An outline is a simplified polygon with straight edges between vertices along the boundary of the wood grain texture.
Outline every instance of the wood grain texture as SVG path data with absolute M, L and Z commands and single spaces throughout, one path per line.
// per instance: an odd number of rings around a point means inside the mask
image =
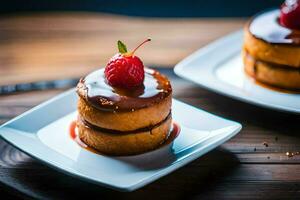
M 300 156 L 295 156 L 290 158 L 285 155 L 286 151 L 300 151 L 300 141 L 299 128 L 300 116 L 268 110 L 233 100 L 200 88 L 192 83 L 183 80 L 174 75 L 171 69 L 161 69 L 161 71 L 170 77 L 174 90 L 174 97 L 185 102 L 207 111 L 242 123 L 243 129 L 239 134 L 218 148 L 178 170 L 139 190 L 129 193 L 121 193 L 90 184 L 60 173 L 40 163 L 2 141 L 0 143 L 0 181 L 19 192 L 19 196 L 25 196 L 43 199 L 52 199 L 91 198 L 98 196 L 104 199 L 195 199 L 298 199 L 300 194 Z M 0 97 L 1 123 L 23 112 L 45 100 L 63 91 L 61 90 L 48 90 L 4 96 Z M 263 146 L 263 142 L 268 142 L 268 147 Z M 8 190 L 6 185 L 3 190 Z
M 170 77 L 174 90 L 174 97 L 178 99 L 214 114 L 240 122 L 243 126 L 243 130 L 235 137 L 218 148 L 171 174 L 139 190 L 129 193 L 121 193 L 90 184 L 60 173 L 38 162 L 0 139 L 0 196 L 4 198 L 4 194 L 10 194 L 6 199 L 22 198 L 55 199 L 93 198 L 98 197 L 102 199 L 250 199 L 300 199 L 300 156 L 288 157 L 284 154 L 288 151 L 295 152 L 300 150 L 300 131 L 299 126 L 300 116 L 268 110 L 236 101 L 216 94 L 200 88 L 194 84 L 181 79 L 174 75 L 171 69 L 159 69 Z M 78 78 L 100 66 L 104 66 L 109 58 L 116 52 L 116 40 L 121 39 L 131 48 L 146 37 L 152 37 L 153 42 L 143 47 L 138 53 L 147 66 L 171 68 L 179 61 L 197 49 L 222 36 L 242 27 L 246 20 L 240 19 L 181 19 L 133 18 L 99 14 L 83 13 L 40 13 L 35 14 L 21 14 L 17 16 L 0 16 L 0 85 L 57 79 Z M 37 91 L 0 96 L 0 124 L 1 124 L 63 91 L 63 88 L 43 91 Z M 262 144 L 268 142 L 268 147 Z
M 24 14 L 17 16 L 1 16 L 0 21 L 0 85 L 5 85 L 14 83 L 79 77 L 100 66 L 105 66 L 109 58 L 117 52 L 116 41 L 120 39 L 126 43 L 129 49 L 133 49 L 140 42 L 148 37 L 152 37 L 152 42 L 146 45 L 137 52 L 147 66 L 172 67 L 182 59 L 197 49 L 222 36 L 236 30 L 240 29 L 243 25 L 245 20 L 237 19 L 186 19 L 134 18 L 122 16 L 108 15 L 93 13 L 71 13 L 56 13 Z

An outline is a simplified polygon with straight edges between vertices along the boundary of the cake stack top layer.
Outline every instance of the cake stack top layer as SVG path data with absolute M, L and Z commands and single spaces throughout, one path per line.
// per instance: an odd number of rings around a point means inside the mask
M 146 68 L 145 71 L 145 77 L 144 84 L 136 88 L 130 89 L 115 88 L 107 84 L 104 74 L 104 70 L 102 69 L 93 72 L 84 78 L 81 79 L 77 87 L 77 91 L 79 96 L 83 98 L 94 107 L 100 110 L 107 111 L 112 111 L 123 112 L 135 110 L 144 108 L 149 107 L 156 104 L 160 102 L 171 94 L 172 90 L 169 80 L 158 72 L 154 70 Z
M 257 15 L 253 17 L 249 24 L 249 32 L 255 37 L 268 43 L 275 44 L 299 46 L 300 48 L 300 30 L 290 29 L 280 25 L 278 20 L 280 11 L 278 10 L 271 10 L 271 11 L 260 13 Z

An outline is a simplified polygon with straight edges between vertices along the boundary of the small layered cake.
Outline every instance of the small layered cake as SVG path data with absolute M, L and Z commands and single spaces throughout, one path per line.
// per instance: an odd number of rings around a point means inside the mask
M 282 6 L 281 10 L 273 10 L 259 14 L 247 23 L 245 29 L 245 33 L 243 53 L 243 59 L 246 73 L 248 74 L 258 81 L 263 83 L 282 88 L 294 90 L 300 90 L 300 9 L 299 0 L 294 1 L 287 1 Z
M 114 56 L 106 66 L 105 70 L 101 69 L 94 72 L 81 79 L 77 86 L 77 92 L 79 96 L 78 107 L 79 116 L 77 122 L 79 138 L 87 145 L 102 153 L 112 155 L 129 155 L 142 153 L 157 148 L 167 140 L 170 133 L 172 118 L 171 113 L 172 91 L 171 85 L 167 77 L 152 69 L 144 69 L 143 63 L 138 57 L 133 55 L 135 51 L 128 53 L 125 45 L 119 42 L 119 49 L 120 53 Z

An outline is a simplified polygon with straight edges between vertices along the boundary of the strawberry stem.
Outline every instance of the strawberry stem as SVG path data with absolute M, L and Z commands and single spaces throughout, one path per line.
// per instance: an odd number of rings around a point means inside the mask
M 135 51 L 144 44 L 152 40 L 149 38 L 147 39 L 140 44 L 131 52 L 130 53 L 131 56 L 134 55 Z

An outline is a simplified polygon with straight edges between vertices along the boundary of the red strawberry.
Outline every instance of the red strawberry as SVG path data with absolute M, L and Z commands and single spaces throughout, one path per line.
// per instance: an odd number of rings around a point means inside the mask
M 147 39 L 131 52 L 128 53 L 127 50 L 126 46 L 120 41 L 118 41 L 118 45 L 119 53 L 112 57 L 106 66 L 105 71 L 105 76 L 109 85 L 116 87 L 126 88 L 129 89 L 143 84 L 144 78 L 144 66 L 141 60 L 136 56 L 134 54 L 135 51 L 146 42 L 150 41 L 150 39 Z
M 300 29 L 300 0 L 286 0 L 282 5 L 280 11 L 280 16 L 279 20 L 281 25 L 292 29 Z

